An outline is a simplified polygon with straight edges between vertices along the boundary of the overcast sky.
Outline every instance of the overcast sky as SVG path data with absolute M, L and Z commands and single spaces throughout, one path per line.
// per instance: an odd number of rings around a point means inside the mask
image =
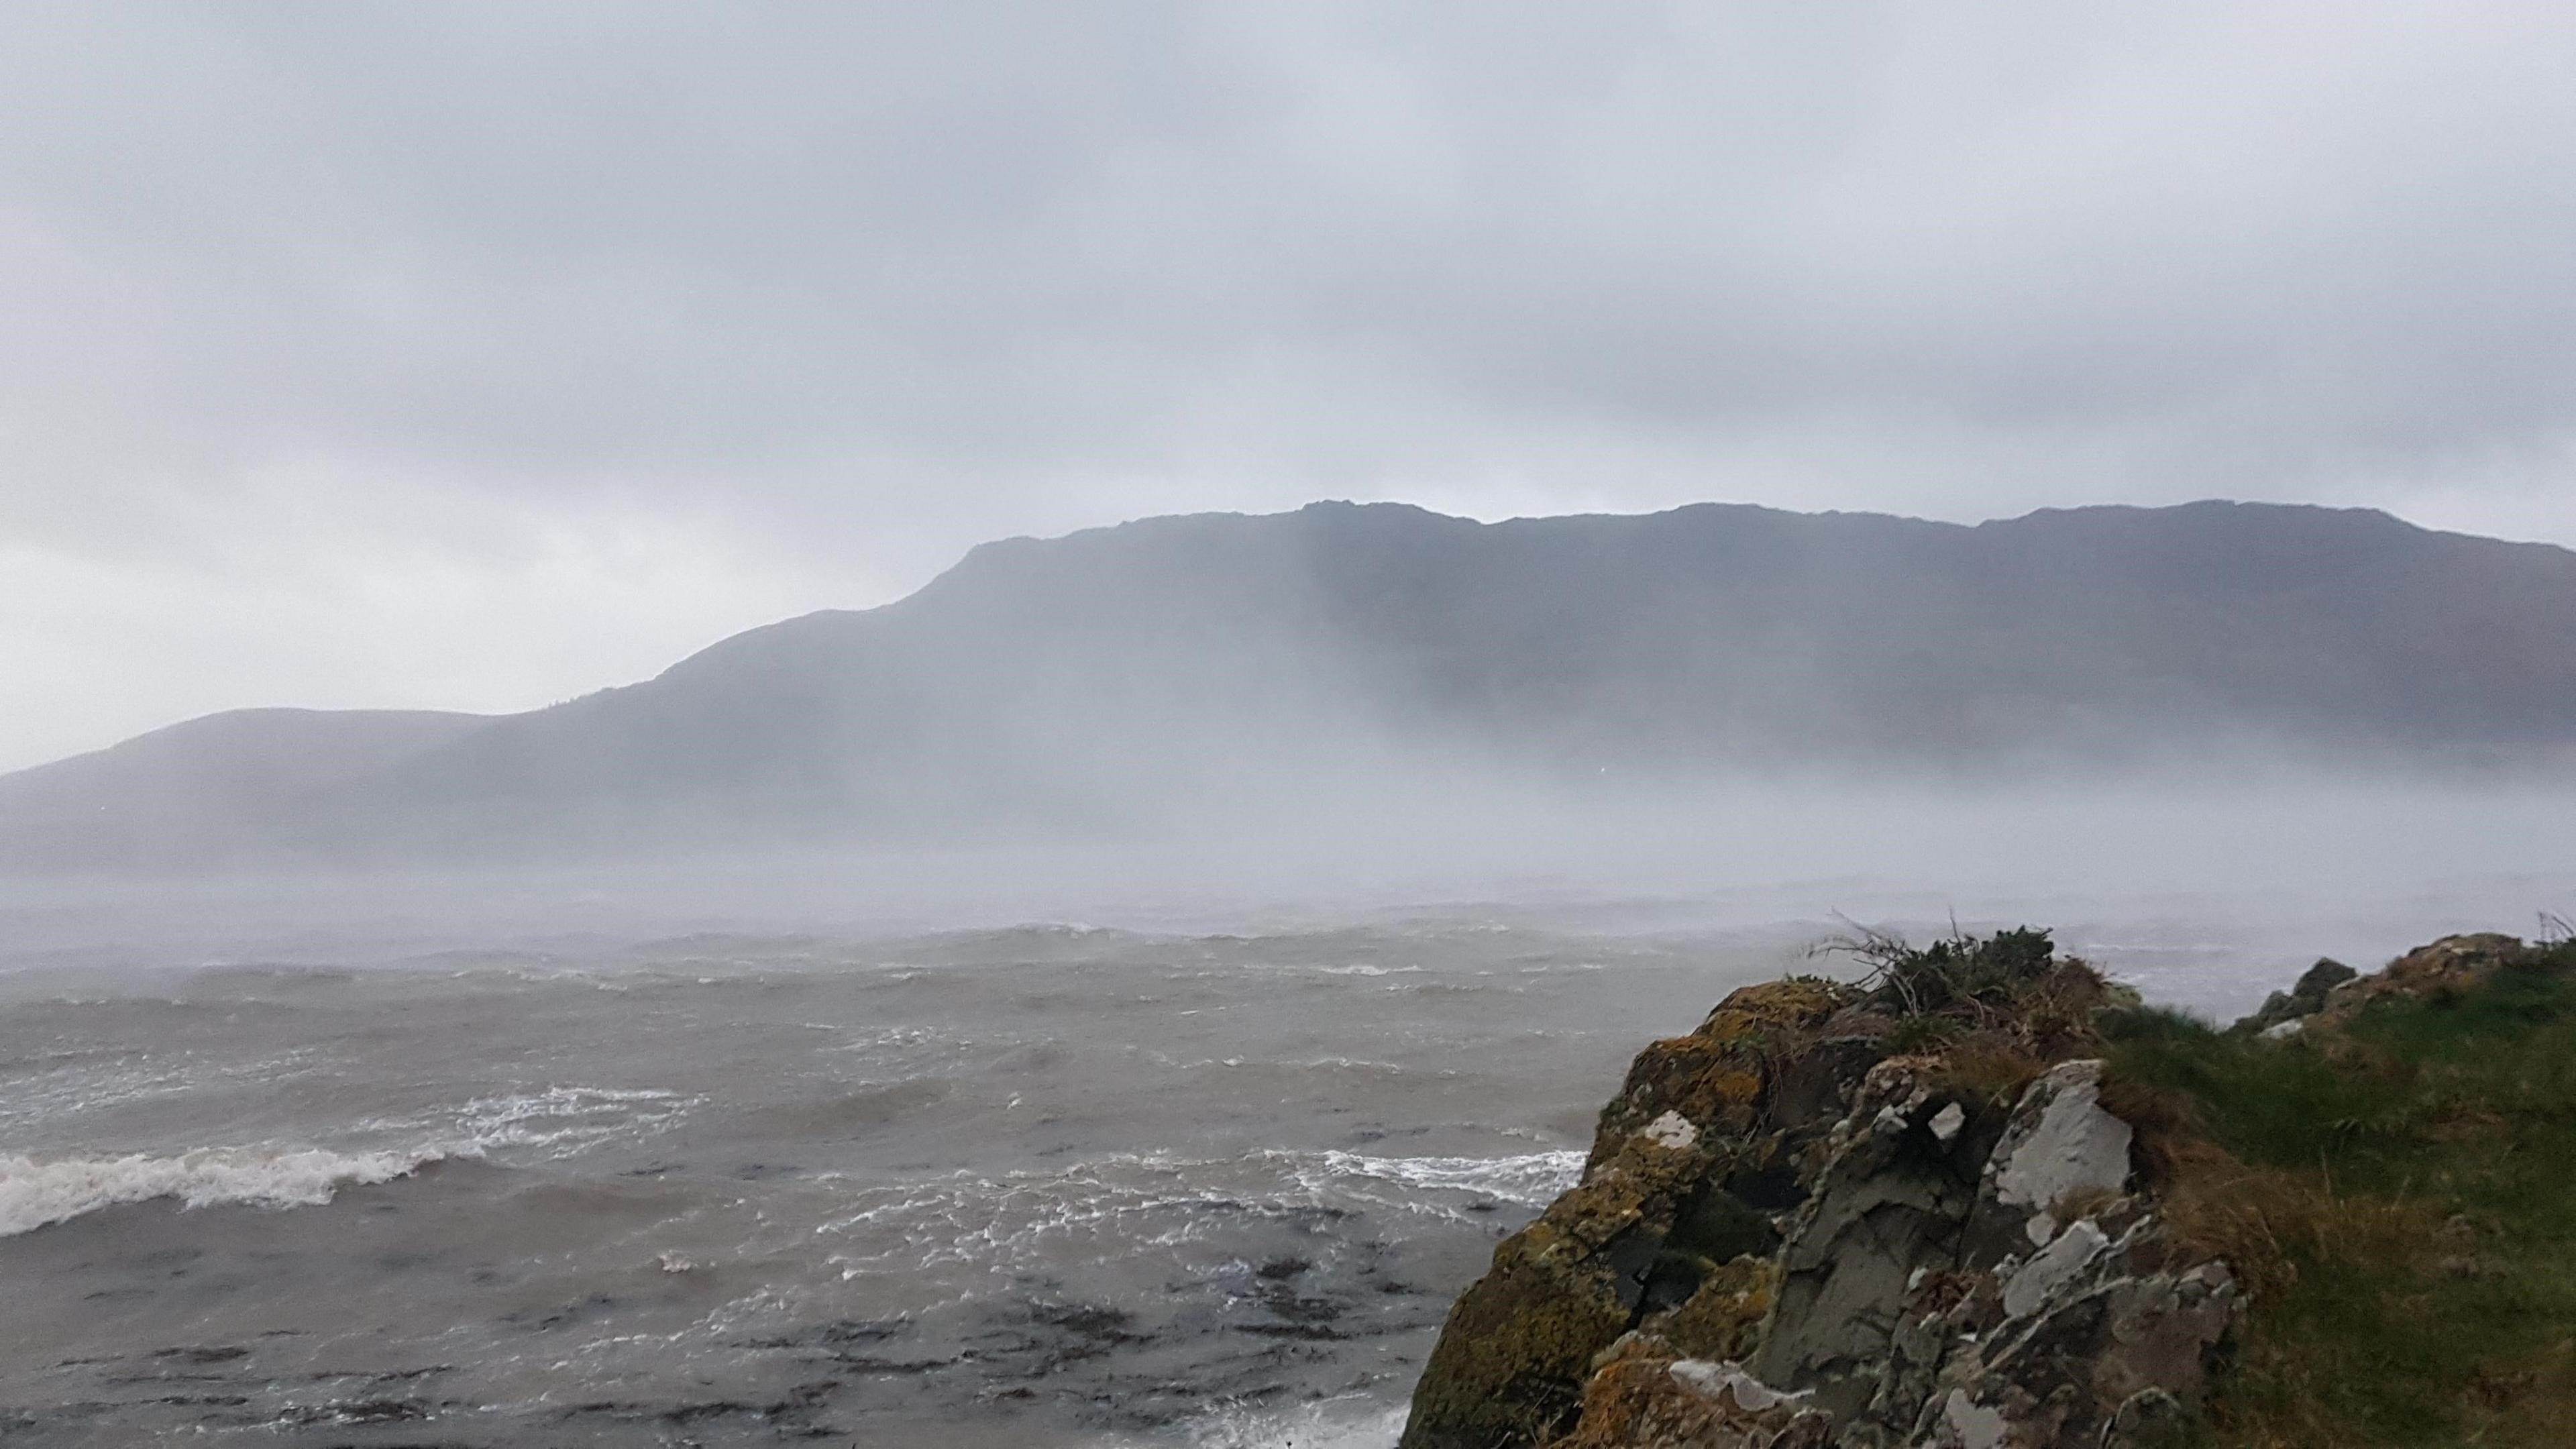
M 0 769 L 35 762 L 213 709 L 260 703 L 518 709 L 645 676 L 723 634 L 794 612 L 898 597 L 977 541 L 1183 509 L 1283 509 L 1320 497 L 1399 498 L 1484 517 L 1728 500 L 1977 519 L 2052 505 L 2225 496 L 2380 505 L 2420 523 L 2576 544 L 2576 6 L 2545 4 L 1752 4 L 970 4 L 9 4 L 0 94 Z

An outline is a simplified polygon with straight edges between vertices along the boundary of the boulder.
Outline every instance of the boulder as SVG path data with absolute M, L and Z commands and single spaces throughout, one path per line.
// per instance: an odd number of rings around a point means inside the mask
M 2080 1059 L 2055 1066 L 2030 1086 L 1983 1169 L 1983 1197 L 1992 1214 L 2017 1215 L 2032 1247 L 2047 1243 L 2066 1216 L 2065 1205 L 2120 1195 L 2131 1176 L 2132 1127 L 2100 1105 L 2102 1062 Z
M 2237 1023 L 2234 1030 L 2278 1038 L 2296 1034 L 2297 1028 L 2290 1025 L 2323 1011 L 2334 989 L 2357 978 L 2356 970 L 2330 958 L 2321 958 L 2301 976 L 2289 991 L 2273 991 L 2256 1013 Z

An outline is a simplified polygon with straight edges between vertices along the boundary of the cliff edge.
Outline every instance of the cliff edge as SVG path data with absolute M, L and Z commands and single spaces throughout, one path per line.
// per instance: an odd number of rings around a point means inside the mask
M 1735 991 L 1690 1034 L 1649 1044 L 1604 1112 L 1580 1182 L 1496 1251 L 1490 1271 L 1458 1299 L 1417 1387 L 1402 1449 L 2139 1449 L 2170 1444 L 2562 1443 L 2576 1405 L 2576 1199 L 2558 1180 L 2576 1145 L 2576 947 L 2488 935 L 2445 938 L 2364 977 L 2326 961 L 2230 1031 L 2155 1009 L 2028 928 L 1913 947 L 1880 935 L 1843 943 L 1869 968 L 1857 983 L 1798 976 Z

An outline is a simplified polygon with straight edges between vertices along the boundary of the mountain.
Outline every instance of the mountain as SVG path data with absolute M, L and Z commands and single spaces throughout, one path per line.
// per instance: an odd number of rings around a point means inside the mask
M 81 866 L 160 856 L 180 846 L 292 831 L 291 804 L 368 777 L 448 745 L 492 721 L 489 716 L 431 711 L 327 711 L 267 707 L 224 712 L 156 730 L 104 750 L 0 776 L 0 865 Z
M 20 870 L 274 857 L 574 851 L 818 837 L 900 839 L 1213 825 L 1232 812 L 1431 778 L 1577 782 L 1667 780 L 1802 767 L 1982 773 L 2187 765 L 2217 752 L 2291 752 L 2400 770 L 2562 763 L 2576 751 L 2576 552 L 2424 530 L 2373 511 L 2216 503 L 2053 510 L 1978 525 L 1706 504 L 1659 514 L 1473 522 L 1399 505 L 1318 504 L 1290 514 L 1168 516 L 1051 539 L 988 543 L 912 596 L 878 609 L 811 614 L 726 639 L 647 681 L 527 714 L 492 717 L 255 711 L 206 719 L 0 780 L 0 863 Z

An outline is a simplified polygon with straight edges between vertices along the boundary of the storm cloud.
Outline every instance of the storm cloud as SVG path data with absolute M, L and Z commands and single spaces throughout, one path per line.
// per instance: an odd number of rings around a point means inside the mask
M 790 613 L 897 597 L 979 540 L 1175 510 L 1286 508 L 1317 497 L 1399 498 L 1482 517 L 1729 500 L 1973 519 L 2062 504 L 2224 496 L 2382 506 L 2420 523 L 2576 544 L 2576 13 L 2559 4 L 1352 5 L 14 5 L 0 59 L 0 670 L 0 767 L 32 763 L 205 710 L 255 703 L 517 709 L 644 675 L 715 636 Z

